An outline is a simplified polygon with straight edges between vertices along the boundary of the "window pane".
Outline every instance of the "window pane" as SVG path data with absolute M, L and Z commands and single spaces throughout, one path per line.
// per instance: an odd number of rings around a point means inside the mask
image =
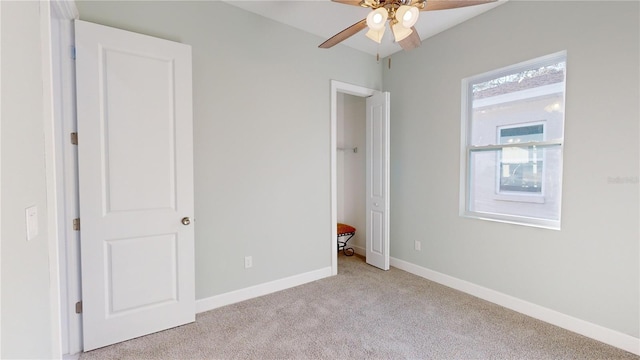
M 500 141 L 502 137 L 515 141 L 519 138 L 521 142 L 532 141 L 538 133 L 540 123 L 544 123 L 545 140 L 563 139 L 565 61 L 558 61 L 545 66 L 537 66 L 531 69 L 515 72 L 511 74 L 486 78 L 470 83 L 471 103 L 469 145 L 478 146 L 506 143 Z M 495 129 L 517 125 L 523 133 L 519 133 L 516 129 L 506 130 L 502 134 Z
M 495 161 L 502 156 L 501 150 L 470 151 L 468 211 L 473 212 L 552 220 L 559 220 L 560 216 L 561 181 L 561 146 L 532 150 L 528 150 L 545 159 L 544 163 L 540 161 L 517 164 L 507 164 L 510 176 L 504 176 L 505 163 Z M 513 148 L 520 150 L 524 148 Z
M 518 192 L 541 193 L 543 185 L 542 180 L 542 175 L 543 161 L 529 161 L 531 162 L 519 163 L 509 163 L 501 162 L 500 167 L 500 192 Z M 507 150 L 519 150 L 517 149 L 504 149 Z

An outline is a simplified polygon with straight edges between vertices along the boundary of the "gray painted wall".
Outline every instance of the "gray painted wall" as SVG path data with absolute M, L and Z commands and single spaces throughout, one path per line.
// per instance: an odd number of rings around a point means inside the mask
M 340 46 L 329 51 L 316 49 L 323 39 L 280 24 L 221 2 L 107 2 L 79 1 L 80 19 L 190 44 L 193 50 L 196 261 L 196 298 L 200 299 L 331 266 L 330 249 L 330 80 L 334 79 L 372 88 L 381 88 L 382 73 L 375 57 Z M 253 256 L 253 268 L 244 270 L 245 255 Z
M 639 313 L 639 120 L 640 38 L 638 2 L 565 2 L 511 1 L 506 4 L 425 41 L 419 49 L 393 56 L 392 69 L 384 68 L 384 88 L 392 94 L 391 124 L 391 256 L 485 287 L 636 337 L 640 336 Z M 567 49 L 567 73 L 562 231 L 548 230 L 458 217 L 460 137 L 461 80 L 466 77 L 559 51 Z M 422 252 L 414 252 L 414 240 L 422 240 Z
M 0 358 L 6 359 L 27 357 L 32 358 L 51 358 L 56 339 L 52 339 L 52 309 L 50 289 L 49 240 L 47 236 L 47 185 L 46 178 L 44 125 L 51 122 L 45 115 L 43 88 L 43 57 L 41 50 L 40 4 L 34 1 L 12 2 L 2 1 L 2 36 L 1 40 L 2 52 L 2 114 L 1 160 L 2 168 L 1 189 L 2 195 L 1 264 L 2 268 L 1 335 L 2 351 Z M 26 241 L 25 209 L 34 205 L 38 207 L 39 235 L 30 241 Z

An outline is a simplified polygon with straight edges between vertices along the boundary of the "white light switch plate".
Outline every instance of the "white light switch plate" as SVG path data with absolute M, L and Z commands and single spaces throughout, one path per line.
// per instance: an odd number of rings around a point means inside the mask
M 33 206 L 26 209 L 26 219 L 27 241 L 31 240 L 38 236 L 39 229 L 38 228 L 38 217 L 37 206 Z

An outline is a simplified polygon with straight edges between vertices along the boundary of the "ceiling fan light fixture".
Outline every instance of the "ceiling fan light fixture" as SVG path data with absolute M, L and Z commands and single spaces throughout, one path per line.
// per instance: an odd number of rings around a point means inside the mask
M 396 20 L 398 20 L 399 24 L 405 28 L 409 29 L 414 26 L 418 19 L 419 15 L 419 11 L 416 7 L 404 5 L 401 5 L 396 12 Z
M 414 31 L 410 28 L 406 28 L 399 22 L 398 22 L 392 25 L 392 30 L 396 42 L 399 42 L 403 40 L 409 36 Z
M 384 29 L 388 16 L 388 11 L 384 8 L 379 8 L 374 10 L 368 14 L 366 22 L 368 27 L 372 30 L 379 30 Z
M 414 26 L 418 19 L 420 11 L 426 11 L 452 9 L 478 5 L 497 1 L 499 0 L 432 0 L 433 6 L 425 6 L 429 0 L 331 0 L 331 1 L 344 4 L 365 7 L 372 9 L 366 18 L 361 20 L 339 32 L 318 46 L 320 48 L 330 48 L 359 33 L 367 27 L 372 31 L 367 32 L 367 36 L 377 42 L 381 42 L 382 34 L 381 29 L 386 28 L 386 22 L 390 21 L 389 27 L 393 33 L 396 42 L 400 42 L 400 46 L 406 51 L 420 46 L 421 40 Z M 409 40 L 401 41 L 410 36 Z
M 378 43 L 381 43 L 382 38 L 386 29 L 387 28 L 383 27 L 379 30 L 369 29 L 369 30 L 366 34 L 367 37 L 372 40 Z

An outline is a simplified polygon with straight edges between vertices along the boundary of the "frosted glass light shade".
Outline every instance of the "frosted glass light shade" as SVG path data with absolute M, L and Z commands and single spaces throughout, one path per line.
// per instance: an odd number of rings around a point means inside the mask
M 401 25 L 400 23 L 397 23 L 392 26 L 392 31 L 394 35 L 395 41 L 398 42 L 404 39 L 410 35 L 413 31 L 411 28 L 407 28 Z
M 366 22 L 368 27 L 372 30 L 377 30 L 384 29 L 386 21 L 388 17 L 388 11 L 384 8 L 379 8 L 374 10 L 368 14 Z
M 405 28 L 411 28 L 417 22 L 419 15 L 419 11 L 416 7 L 403 5 L 397 9 L 395 19 Z
M 366 34 L 367 37 L 374 41 L 380 44 L 384 33 L 386 29 L 387 28 L 383 27 L 379 30 L 370 29 Z

